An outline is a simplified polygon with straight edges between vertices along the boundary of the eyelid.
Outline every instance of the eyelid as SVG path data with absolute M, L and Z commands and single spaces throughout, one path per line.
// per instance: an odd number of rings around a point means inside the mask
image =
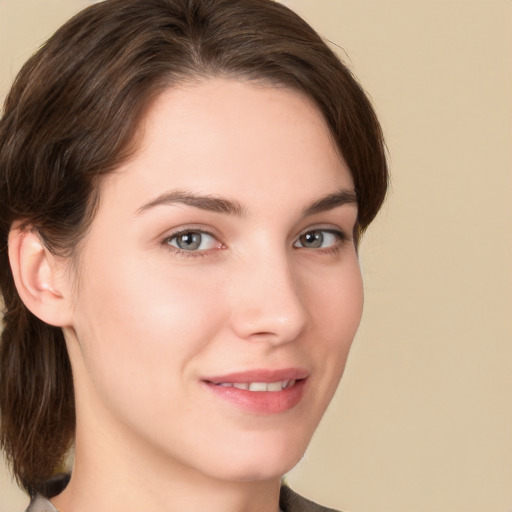
M 190 232 L 196 232 L 206 234 L 211 236 L 220 241 L 222 238 L 222 236 L 217 229 L 212 226 L 206 224 L 196 223 L 192 223 L 190 224 L 184 224 L 171 228 L 169 228 L 162 232 L 158 237 L 162 242 L 178 235 Z
M 297 239 L 306 234 L 310 232 L 319 231 L 327 232 L 339 235 L 342 239 L 350 240 L 353 238 L 347 233 L 352 233 L 344 229 L 339 226 L 330 224 L 329 225 L 322 224 L 310 226 L 305 229 L 301 230 L 295 239 Z

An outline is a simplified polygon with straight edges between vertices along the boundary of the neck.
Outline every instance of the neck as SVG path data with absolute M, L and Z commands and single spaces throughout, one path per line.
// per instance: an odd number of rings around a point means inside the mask
M 239 481 L 216 478 L 186 466 L 175 460 L 169 460 L 157 450 L 151 454 L 134 440 L 125 438 L 117 432 L 116 439 L 112 439 L 108 433 L 82 429 L 77 431 L 74 468 L 70 482 L 64 492 L 51 500 L 59 512 L 140 512 L 170 512 L 186 510 L 192 512 L 279 512 L 280 477 L 267 480 Z

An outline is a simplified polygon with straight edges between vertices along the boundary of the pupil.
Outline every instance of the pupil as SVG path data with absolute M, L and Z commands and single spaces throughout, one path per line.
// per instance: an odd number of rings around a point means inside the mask
M 182 249 L 188 250 L 192 250 L 196 249 L 200 246 L 201 240 L 201 233 L 187 233 L 180 236 L 177 241 L 177 245 Z
M 322 246 L 323 242 L 323 235 L 320 231 L 316 231 L 314 232 L 306 233 L 306 234 L 302 236 L 302 245 L 307 247 L 314 248 L 318 248 Z

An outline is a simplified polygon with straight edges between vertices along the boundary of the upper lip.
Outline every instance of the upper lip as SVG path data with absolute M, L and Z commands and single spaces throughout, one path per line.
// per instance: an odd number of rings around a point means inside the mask
M 289 380 L 298 380 L 307 378 L 309 376 L 309 372 L 305 369 L 301 368 L 286 368 L 282 369 L 254 369 L 226 374 L 225 375 L 206 377 L 201 380 L 215 384 L 226 383 L 244 383 L 257 382 L 268 383 Z

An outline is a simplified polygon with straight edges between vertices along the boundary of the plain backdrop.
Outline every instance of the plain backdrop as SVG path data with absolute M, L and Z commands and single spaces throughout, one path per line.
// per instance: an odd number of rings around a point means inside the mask
M 383 123 L 389 149 L 392 185 L 385 208 L 362 242 L 361 256 L 366 294 L 364 317 L 340 388 L 303 461 L 287 478 L 292 487 L 314 500 L 348 512 L 512 512 L 512 205 L 512 1 L 504 0 L 291 0 L 284 2 L 302 14 L 327 40 L 356 74 L 372 98 Z M 87 4 L 85 0 L 0 0 L 0 97 L 4 96 L 21 63 L 67 18 Z M 0 512 L 23 511 L 27 500 L 12 484 L 9 477 L 0 470 Z

